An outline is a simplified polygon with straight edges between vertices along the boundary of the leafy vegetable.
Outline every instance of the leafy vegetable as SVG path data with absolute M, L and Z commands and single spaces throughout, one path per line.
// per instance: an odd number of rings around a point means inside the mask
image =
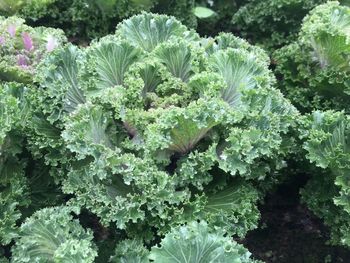
M 87 231 L 82 228 L 78 221 L 71 216 L 71 210 L 67 207 L 54 207 L 52 208 L 47 208 L 38 211 L 21 225 L 20 232 L 20 237 L 12 251 L 13 255 L 13 261 L 18 262 L 46 262 L 50 261 L 55 262 L 93 262 L 97 254 L 95 247 L 91 242 L 93 237 L 91 231 Z
M 282 168 L 293 170 L 286 161 L 298 152 L 316 165 L 312 169 L 314 175 L 302 191 L 303 201 L 332 228 L 332 243 L 349 245 L 348 158 L 348 118 L 346 110 L 348 8 L 332 1 L 314 9 L 304 21 L 298 41 L 276 52 L 278 83 L 286 94 L 293 88 L 299 87 L 300 108 L 305 111 L 315 108 L 345 108 L 345 112 L 325 111 L 302 116 L 276 87 L 277 82 L 273 73 L 269 56 L 265 51 L 230 33 L 221 33 L 214 37 L 207 37 L 191 29 L 198 25 L 201 33 L 205 23 L 226 25 L 229 31 L 242 30 L 242 34 L 271 48 L 293 40 L 302 15 L 319 2 L 315 1 L 243 1 L 158 1 L 148 0 L 68 1 L 42 0 L 16 3 L 7 0 L 0 7 L 3 13 L 21 15 L 32 25 L 47 23 L 64 28 L 70 37 L 79 37 L 80 46 L 68 43 L 60 29 L 27 26 L 20 17 L 0 18 L 0 181 L 0 261 L 23 262 L 226 262 L 256 262 L 245 248 L 232 240 L 245 237 L 248 231 L 257 228 L 260 215 L 258 205 L 268 193 L 287 176 Z M 148 9 L 178 16 L 148 13 Z M 208 33 L 220 30 L 207 25 Z M 102 35 L 88 45 L 86 40 Z M 265 33 L 273 36 L 271 41 L 266 40 Z M 310 100 L 309 94 L 317 94 L 316 99 Z M 115 34 L 106 35 L 116 27 Z
M 172 226 L 198 219 L 207 220 L 211 225 L 222 226 L 228 233 L 244 236 L 246 232 L 256 226 L 259 215 L 256 205 L 259 198 L 259 191 L 249 180 L 253 180 L 259 185 L 275 181 L 267 175 L 271 170 L 278 170 L 286 150 L 279 147 L 298 113 L 273 87 L 274 79 L 268 68 L 268 57 L 262 50 L 228 34 L 223 34 L 214 39 L 202 39 L 194 32 L 188 29 L 172 17 L 144 13 L 126 20 L 117 27 L 116 35 L 106 36 L 85 50 L 69 45 L 56 51 L 41 63 L 37 81 L 41 84 L 33 103 L 35 120 L 29 142 L 33 154 L 41 153 L 49 164 L 61 168 L 61 177 L 55 178 L 63 184 L 64 193 L 74 195 L 70 202 L 76 206 L 83 207 L 98 215 L 106 226 L 111 223 L 131 233 L 133 224 L 144 225 L 148 228 L 154 227 L 155 233 L 145 233 L 145 238 L 167 232 Z
M 258 262 L 250 259 L 250 253 L 244 248 L 227 237 L 222 236 L 222 232 L 218 231 L 212 232 L 206 223 L 202 222 L 199 223 L 195 222 L 191 222 L 186 226 L 182 226 L 176 229 L 174 229 L 168 234 L 164 238 L 161 243 L 161 247 L 153 247 L 150 256 L 150 258 L 156 262 L 217 262 Z
M 159 246 L 153 246 L 150 252 L 144 247 L 140 241 L 136 239 L 123 241 L 117 244 L 115 253 L 111 258 L 110 262 L 137 262 L 141 263 L 152 262 L 209 262 L 227 262 L 256 263 L 260 262 L 250 258 L 250 254 L 245 248 L 229 238 L 224 236 L 226 234 L 220 229 L 212 229 L 203 221 L 198 222 L 194 221 L 187 224 L 172 229 L 162 240 Z
M 304 147 L 308 153 L 307 158 L 318 166 L 328 171 L 320 176 L 315 176 L 309 183 L 303 193 L 304 200 L 316 214 L 325 219 L 325 223 L 331 226 L 333 234 L 333 242 L 349 246 L 350 242 L 347 231 L 348 227 L 348 220 L 350 215 L 349 196 L 349 182 L 348 178 L 349 170 L 349 117 L 343 113 L 330 111 L 322 112 L 316 111 L 304 121 L 304 129 L 302 134 L 305 139 Z
M 350 8 L 333 1 L 317 7 L 305 18 L 300 34 L 299 38 L 296 42 L 284 47 L 276 52 L 277 72 L 283 76 L 283 81 L 281 87 L 294 104 L 303 111 L 310 111 L 313 109 L 336 109 L 348 111 L 349 91 L 347 78 L 349 70 L 348 66 L 349 62 L 349 42 L 348 44 L 349 33 L 348 29 L 349 23 Z
M 24 24 L 24 20 L 16 17 L 4 18 L 0 16 L 0 54 L 1 58 L 0 67 L 0 81 L 14 81 L 24 83 L 31 83 L 37 66 L 41 60 L 45 55 L 64 43 L 66 39 L 61 30 L 41 27 L 35 28 L 30 27 Z

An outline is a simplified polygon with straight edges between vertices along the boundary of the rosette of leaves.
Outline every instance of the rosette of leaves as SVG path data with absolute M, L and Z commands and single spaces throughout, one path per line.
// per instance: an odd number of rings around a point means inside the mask
M 47 161 L 64 166 L 68 174 L 60 177 L 65 193 L 75 195 L 70 203 L 86 208 L 99 216 L 104 224 L 114 223 L 130 235 L 141 235 L 137 228 L 154 229 L 154 233 L 141 233 L 149 238 L 153 234 L 165 233 L 173 225 L 200 219 L 206 220 L 209 224 L 223 227 L 228 233 L 243 236 L 248 230 L 256 227 L 259 214 L 256 205 L 260 196 L 259 185 L 275 180 L 268 176 L 280 168 L 288 147 L 282 147 L 284 139 L 298 114 L 292 105 L 274 87 L 274 78 L 268 67 L 268 56 L 261 50 L 229 34 L 223 34 L 213 39 L 202 39 L 194 32 L 185 27 L 173 17 L 144 13 L 125 20 L 119 24 L 115 35 L 104 37 L 85 50 L 70 46 L 55 51 L 41 65 L 37 80 L 40 84 L 34 103 L 34 113 L 40 120 L 34 130 L 45 131 L 32 137 L 31 143 L 42 147 Z
M 348 80 L 349 70 L 349 40 L 350 8 L 346 6 L 342 6 L 337 2 L 333 1 L 317 7 L 305 18 L 298 40 L 296 42 L 282 48 L 276 52 L 275 57 L 277 65 L 277 72 L 283 80 L 281 82 L 281 88 L 289 99 L 301 110 L 305 112 L 309 112 L 313 109 L 335 109 L 348 111 L 349 98 L 349 84 Z
M 118 243 L 115 250 L 115 254 L 111 257 L 110 262 L 137 262 L 141 263 L 154 262 L 167 262 L 171 263 L 180 262 L 190 262 L 197 263 L 201 262 L 205 263 L 216 262 L 258 263 L 259 261 L 252 259 L 249 251 L 241 245 L 232 240 L 230 237 L 225 236 L 225 233 L 220 229 L 213 229 L 208 224 L 203 221 L 198 222 L 194 221 L 181 226 L 171 229 L 160 242 L 160 246 L 154 245 L 149 252 L 145 247 L 140 240 L 126 240 Z
M 34 213 L 31 217 L 27 218 L 20 228 L 20 232 L 15 245 L 12 249 L 12 262 L 19 262 L 81 262 L 92 263 L 97 255 L 96 247 L 92 242 L 93 236 L 91 230 L 87 230 L 82 227 L 77 219 L 74 219 L 72 213 L 77 212 L 76 209 L 69 207 L 54 207 L 50 208 L 45 208 Z
M 13 81 L 23 83 L 31 83 L 37 66 L 45 55 L 64 43 L 66 39 L 62 31 L 58 29 L 46 28 L 41 27 L 33 28 L 24 24 L 24 20 L 16 17 L 10 17 L 8 18 L 0 17 L 0 54 L 1 58 L 0 67 L 0 81 Z
M 153 247 L 149 258 L 155 262 L 180 262 L 184 261 L 191 262 L 224 262 L 257 263 L 261 261 L 256 261 L 250 258 L 250 253 L 243 246 L 238 244 L 229 237 L 224 237 L 225 233 L 218 229 L 211 229 L 205 222 L 201 221 L 202 222 L 191 222 L 184 226 L 180 226 L 173 229 L 170 233 L 166 234 L 159 247 Z
M 304 148 L 307 152 L 307 158 L 317 166 L 326 170 L 322 173 L 316 173 L 302 192 L 304 200 L 315 214 L 324 219 L 325 223 L 331 227 L 333 243 L 336 243 L 349 246 L 350 242 L 348 231 L 349 227 L 350 210 L 349 201 L 349 191 L 350 187 L 349 180 L 349 170 L 350 165 L 349 160 L 350 148 L 349 144 L 350 128 L 350 118 L 342 112 L 336 112 L 332 111 L 320 112 L 317 111 L 305 119 L 303 123 L 304 127 L 302 131 L 302 136 L 305 140 L 304 144 Z

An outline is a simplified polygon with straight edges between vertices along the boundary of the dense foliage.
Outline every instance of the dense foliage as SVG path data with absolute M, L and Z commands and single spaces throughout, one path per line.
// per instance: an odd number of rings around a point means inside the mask
M 44 24 L 51 27 L 58 27 L 64 29 L 68 36 L 75 38 L 79 37 L 81 41 L 103 36 L 113 31 L 118 22 L 128 17 L 141 11 L 151 11 L 165 13 L 176 16 L 187 25 L 192 26 L 196 25 L 196 17 L 193 11 L 195 0 L 168 1 L 164 0 L 90 0 L 83 1 L 79 0 L 32 0 L 28 1 L 8 0 L 4 0 L 0 5 L 0 15 L 16 15 L 24 18 L 34 25 L 40 25 Z
M 267 195 L 296 173 L 304 173 L 306 184 L 300 191 L 302 202 L 329 227 L 333 245 L 350 246 L 349 118 L 349 41 L 350 9 L 345 1 L 301 0 L 193 1 L 134 0 L 82 1 L 35 0 L 25 1 L 4 0 L 0 5 L 0 68 L 0 262 L 242 262 L 257 262 L 241 243 L 248 233 L 259 226 L 260 213 L 259 206 Z M 232 33 L 248 39 L 252 44 Z
M 34 28 L 28 26 L 24 24 L 24 20 L 16 17 L 12 17 L 8 18 L 0 17 L 0 54 L 1 58 L 0 65 L 0 79 L 7 81 L 14 81 L 22 83 L 31 83 L 36 68 L 45 54 L 50 52 L 67 41 L 62 30 L 56 29 L 40 27 Z
M 78 0 L 32 0 L 28 1 L 4 0 L 0 5 L 0 15 L 17 15 L 22 17 L 32 24 L 63 28 L 68 35 L 79 41 L 103 36 L 113 31 L 118 22 L 141 11 L 149 11 L 176 16 L 185 25 L 199 30 L 200 34 L 213 36 L 222 31 L 232 31 L 239 35 L 267 48 L 270 50 L 294 40 L 299 29 L 303 17 L 312 9 L 319 4 L 327 2 L 326 0 L 220 0 L 213 1 L 209 0 L 183 0 L 177 1 L 155 0 L 88 0 L 84 1 Z M 348 0 L 342 0 L 345 4 Z
M 344 110 L 348 112 L 349 94 L 348 80 L 349 68 L 349 32 L 350 8 L 346 6 L 340 6 L 338 2 L 329 2 L 314 9 L 305 19 L 300 33 L 299 38 L 296 42 L 282 48 L 276 52 L 277 72 L 282 75 L 283 79 L 281 83 L 281 87 L 294 104 L 303 111 L 309 111 L 313 109 L 331 109 Z
M 350 220 L 349 197 L 349 156 L 349 117 L 342 112 L 327 111 L 323 112 L 316 111 L 303 120 L 303 125 L 302 136 L 305 141 L 303 146 L 307 152 L 307 158 L 318 167 L 327 170 L 323 171 L 315 172 L 314 175 L 302 191 L 303 200 L 315 214 L 324 219 L 324 222 L 331 227 L 332 243 L 350 246 L 349 225 Z
M 289 42 L 294 39 L 300 28 L 300 24 L 304 16 L 314 7 L 319 4 L 326 2 L 325 0 L 250 0 L 245 2 L 233 16 L 233 23 L 238 26 L 238 30 L 242 32 L 243 36 L 268 48 L 277 47 Z
M 264 51 L 230 34 L 222 34 L 214 39 L 203 39 L 171 17 L 144 13 L 133 17 L 118 25 L 116 34 L 104 37 L 87 48 L 78 48 L 70 44 L 52 51 L 50 55 L 43 56 L 32 83 L 25 87 L 12 83 L 3 83 L 4 99 L 3 128 L 4 138 L 11 141 L 12 129 L 25 139 L 25 148 L 33 162 L 45 162 L 49 174 L 69 199 L 66 207 L 84 208 L 97 215 L 103 225 L 125 230 L 126 237 L 143 239 L 148 243 L 154 243 L 158 236 L 164 235 L 173 228 L 197 220 L 205 220 L 211 228 L 242 237 L 247 231 L 256 227 L 259 217 L 257 202 L 278 179 L 275 174 L 283 165 L 283 159 L 288 153 L 289 141 L 285 139 L 298 113 L 274 86 L 275 79 L 268 69 L 269 60 Z M 77 226 L 76 234 L 62 226 L 69 223 L 69 213 L 59 215 L 57 210 L 40 210 L 17 230 L 15 224 L 21 217 L 17 207 L 30 205 L 15 201 L 19 195 L 30 191 L 30 177 L 20 168 L 17 177 L 27 182 L 16 182 L 21 189 L 12 189 L 16 184 L 11 183 L 5 199 L 11 205 L 2 214 L 9 222 L 4 221 L 2 234 L 7 244 L 14 238 L 17 245 L 13 250 L 14 257 L 42 260 L 38 250 L 42 243 L 31 238 L 37 227 L 53 226 L 52 232 L 63 234 L 61 238 L 45 242 L 56 244 L 44 256 L 58 261 L 60 257 L 73 257 L 74 252 L 64 248 L 71 245 L 73 249 L 91 251 L 74 257 L 75 263 L 84 260 L 90 263 L 95 255 L 84 231 Z M 149 257 L 155 260 L 166 256 L 156 249 Z M 219 247 L 213 256 L 230 259 Z M 14 95 L 6 89 L 17 88 L 26 96 Z M 205 239 L 212 239 L 207 230 L 200 230 Z M 240 256 L 233 252 L 232 257 L 248 259 L 245 252 Z M 57 221 L 50 222 L 50 213 L 57 214 Z M 9 156 L 14 159 L 21 153 L 19 149 Z M 5 149 L 6 155 L 13 152 Z

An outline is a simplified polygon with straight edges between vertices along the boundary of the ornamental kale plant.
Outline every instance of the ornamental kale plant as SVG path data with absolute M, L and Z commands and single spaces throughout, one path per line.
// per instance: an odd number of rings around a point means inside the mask
M 289 99 L 302 111 L 309 112 L 313 109 L 335 109 L 349 111 L 349 85 L 348 81 L 349 67 L 349 36 L 350 8 L 333 1 L 315 8 L 304 20 L 299 38 L 296 42 L 282 48 L 276 52 L 275 57 L 277 65 L 277 72 L 283 79 L 281 83 L 281 88 Z
M 0 64 L 0 81 L 11 81 L 23 83 L 31 83 L 37 66 L 41 60 L 45 55 L 61 45 L 66 41 L 66 39 L 62 31 L 58 29 L 45 28 L 41 27 L 35 28 L 30 27 L 24 24 L 24 20 L 16 17 L 10 17 L 8 18 L 0 17 L 0 55 L 1 59 Z
M 51 208 L 45 208 L 36 212 L 21 225 L 20 232 L 20 237 L 17 241 L 15 246 L 12 251 L 12 262 L 77 262 L 92 263 L 97 255 L 96 247 L 92 242 L 93 236 L 91 230 L 85 231 L 77 219 L 73 219 L 71 212 L 72 208 L 66 207 L 53 207 Z
M 227 237 L 224 237 L 224 233 L 220 230 L 212 229 L 203 221 L 198 222 L 194 221 L 182 226 L 174 228 L 163 238 L 159 247 L 157 246 L 152 247 L 150 252 L 137 240 L 125 240 L 118 244 L 115 251 L 115 255 L 112 256 L 110 262 L 148 262 L 147 257 L 156 262 L 167 262 L 171 263 L 180 262 L 228 262 L 257 263 L 261 262 L 250 258 L 250 254 L 243 246 L 238 244 Z
M 50 180 L 45 188 L 58 193 L 52 197 L 49 206 L 66 205 L 62 208 L 48 208 L 37 212 L 24 222 L 13 237 L 16 245 L 12 249 L 13 257 L 20 262 L 40 262 L 44 260 L 79 262 L 85 257 L 87 262 L 92 262 L 96 256 L 96 247 L 91 241 L 91 233 L 80 226 L 72 214 L 79 216 L 79 210 L 96 215 L 103 228 L 123 231 L 123 237 L 115 239 L 117 246 L 113 262 L 124 261 L 128 250 L 140 261 L 175 262 L 180 258 L 192 259 L 193 255 L 187 249 L 197 243 L 201 250 L 211 246 L 210 253 L 199 257 L 194 262 L 215 262 L 214 258 L 220 258 L 221 262 L 252 262 L 247 251 L 223 235 L 243 237 L 248 231 L 257 227 L 259 216 L 257 205 L 266 192 L 279 181 L 279 171 L 285 164 L 284 160 L 293 145 L 288 134 L 299 114 L 274 86 L 276 80 L 268 68 L 269 58 L 263 50 L 227 33 L 213 38 L 202 38 L 173 17 L 144 13 L 125 20 L 119 24 L 115 33 L 95 41 L 88 48 L 80 48 L 70 44 L 56 49 L 42 59 L 34 77 L 35 88 L 27 89 L 26 100 L 29 106 L 24 121 L 25 147 L 33 162 L 45 167 L 46 176 L 55 181 L 56 189 Z M 167 246 L 180 246 L 188 252 L 178 256 L 178 250 L 170 251 Z M 13 226 L 18 216 L 4 226 Z M 74 230 L 65 229 L 62 225 L 70 225 Z M 44 235 L 40 229 L 51 229 Z M 37 185 L 30 180 L 26 185 Z M 80 254 L 83 247 L 86 253 Z M 57 189 L 62 189 L 64 196 Z
M 349 162 L 350 156 L 349 77 L 349 38 L 350 12 L 349 1 L 299 0 L 199 1 L 191 0 L 170 1 L 160 0 L 71 0 L 34 0 L 26 1 L 3 0 L 0 6 L 0 23 L 0 262 L 70 262 L 74 263 L 137 262 L 173 263 L 178 262 L 204 263 L 227 262 L 258 263 L 240 243 L 252 245 L 248 232 L 258 227 L 261 209 L 263 215 L 262 226 L 276 221 L 265 216 L 278 185 L 287 186 L 288 202 L 300 201 L 294 194 L 300 190 L 302 205 L 298 204 L 299 222 L 314 229 L 318 229 L 319 217 L 330 231 L 330 244 L 350 247 L 350 199 Z M 272 55 L 236 36 L 232 32 L 266 48 Z M 62 30 L 36 26 L 43 25 L 62 28 L 72 43 L 68 43 Z M 285 218 L 277 218 L 283 226 L 289 219 L 287 212 Z
M 350 246 L 349 225 L 350 220 L 349 191 L 350 187 L 349 182 L 349 139 L 349 127 L 350 121 L 349 116 L 341 112 L 328 111 L 322 112 L 316 111 L 311 115 L 306 117 L 303 121 L 303 129 L 301 134 L 304 141 L 304 148 L 307 152 L 307 158 L 317 166 L 326 170 L 320 173 L 315 172 L 314 175 L 302 191 L 303 200 L 315 214 L 323 219 L 326 225 L 330 226 L 331 230 L 331 241 L 335 244 Z

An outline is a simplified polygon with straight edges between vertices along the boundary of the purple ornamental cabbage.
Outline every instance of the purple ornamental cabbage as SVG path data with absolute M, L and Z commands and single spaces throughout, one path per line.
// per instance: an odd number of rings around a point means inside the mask
M 52 51 L 67 41 L 62 30 L 56 29 L 40 27 L 34 28 L 28 26 L 24 24 L 24 20 L 16 17 L 12 17 L 6 18 L 0 17 L 0 57 L 2 58 L 0 62 L 0 82 L 5 81 L 14 81 L 22 83 L 30 83 L 35 72 L 37 66 L 47 53 Z

